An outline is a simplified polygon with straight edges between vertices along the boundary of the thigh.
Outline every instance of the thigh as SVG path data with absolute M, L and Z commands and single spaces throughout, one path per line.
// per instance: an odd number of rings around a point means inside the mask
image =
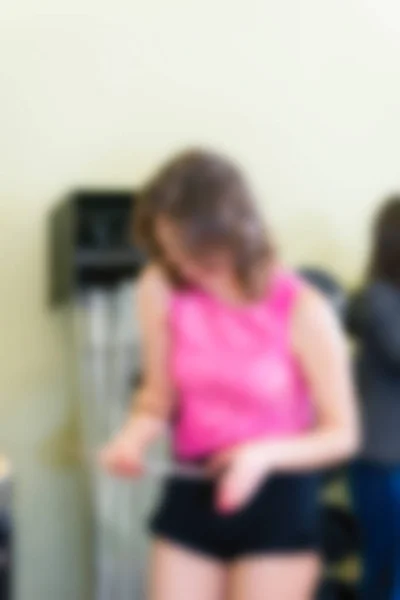
M 151 553 L 151 563 L 148 600 L 155 600 L 205 600 L 222 600 L 225 588 L 226 574 L 226 569 L 223 564 L 185 549 L 166 541 L 159 540 L 154 542 Z
M 228 584 L 229 600 L 314 600 L 319 582 L 321 571 L 320 559 L 313 553 L 298 554 L 272 555 L 268 557 L 263 556 L 244 559 L 236 563 L 230 570 Z

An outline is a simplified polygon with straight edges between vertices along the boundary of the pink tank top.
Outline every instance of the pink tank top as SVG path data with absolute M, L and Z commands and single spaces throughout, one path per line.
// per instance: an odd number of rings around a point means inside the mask
M 313 413 L 309 390 L 290 344 L 290 319 L 293 307 L 302 284 L 301 280 L 291 272 L 281 270 L 275 272 L 265 297 L 261 301 L 240 307 L 232 307 L 198 290 L 174 292 L 172 299 L 170 318 L 172 344 L 170 365 L 173 385 L 178 396 L 178 410 L 173 431 L 173 443 L 176 456 L 182 459 L 195 459 L 252 439 L 290 436 L 309 428 L 313 422 Z

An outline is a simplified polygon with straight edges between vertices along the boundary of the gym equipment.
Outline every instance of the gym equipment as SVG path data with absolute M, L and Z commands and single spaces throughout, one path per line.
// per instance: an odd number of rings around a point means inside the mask
M 348 334 L 356 340 L 364 333 L 365 326 L 368 322 L 366 313 L 367 305 L 364 297 L 365 293 L 361 288 L 352 293 L 349 300 L 347 309 L 345 326 Z
M 358 597 L 356 588 L 355 587 L 345 583 L 341 583 L 333 580 L 329 580 L 324 582 L 317 596 L 317 600 L 357 600 Z
M 355 518 L 349 511 L 344 508 L 327 504 L 323 507 L 322 511 L 323 547 L 325 560 L 327 564 L 331 564 L 336 563 L 356 554 L 360 546 L 360 539 L 359 530 Z
M 133 190 L 94 190 L 82 189 L 69 195 L 52 209 L 48 216 L 48 301 L 53 308 L 73 302 L 77 291 L 99 288 L 103 289 L 127 279 L 134 279 L 144 262 L 145 257 L 131 242 L 135 206 Z
M 142 525 L 156 489 L 152 480 L 147 477 L 137 485 L 110 477 L 97 467 L 93 457 L 96 452 L 123 423 L 130 408 L 133 384 L 140 379 L 140 347 L 138 330 L 134 315 L 136 296 L 136 278 L 144 264 L 144 257 L 130 241 L 135 202 L 132 190 L 80 190 L 70 195 L 52 210 L 48 220 L 49 246 L 49 271 L 48 301 L 53 308 L 60 308 L 67 317 L 71 359 L 74 365 L 75 380 L 72 384 L 80 406 L 82 441 L 82 456 L 87 470 L 93 525 L 94 600 L 140 600 L 143 596 L 143 581 L 146 563 L 146 540 Z M 163 446 L 155 450 L 156 455 L 163 456 Z

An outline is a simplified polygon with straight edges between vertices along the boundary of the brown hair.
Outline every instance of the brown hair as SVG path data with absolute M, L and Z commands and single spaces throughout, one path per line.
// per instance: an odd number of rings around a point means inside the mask
M 257 297 L 265 285 L 266 265 L 271 256 L 272 251 L 263 220 L 258 213 L 248 184 L 239 168 L 229 160 L 217 154 L 200 150 L 192 150 L 179 155 L 165 165 L 143 190 L 139 197 L 136 218 L 136 229 L 138 240 L 154 261 L 161 263 L 176 283 L 183 283 L 177 273 L 172 272 L 166 263 L 157 239 L 155 226 L 157 218 L 166 217 L 175 222 L 180 229 L 185 247 L 190 255 L 206 257 L 216 250 L 227 250 L 232 256 L 236 276 L 244 291 L 250 297 Z
M 395 195 L 388 198 L 379 212 L 375 220 L 373 231 L 373 246 L 368 275 L 370 279 L 377 279 L 384 280 L 396 285 L 400 285 L 400 195 Z

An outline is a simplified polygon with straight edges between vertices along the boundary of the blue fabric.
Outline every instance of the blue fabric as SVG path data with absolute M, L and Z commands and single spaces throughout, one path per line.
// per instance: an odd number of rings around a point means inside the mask
M 360 600 L 400 600 L 400 467 L 394 466 L 387 467 L 372 463 L 360 462 L 351 469 L 351 475 L 350 479 L 355 513 L 359 523 L 362 547 L 363 571 L 360 594 Z

